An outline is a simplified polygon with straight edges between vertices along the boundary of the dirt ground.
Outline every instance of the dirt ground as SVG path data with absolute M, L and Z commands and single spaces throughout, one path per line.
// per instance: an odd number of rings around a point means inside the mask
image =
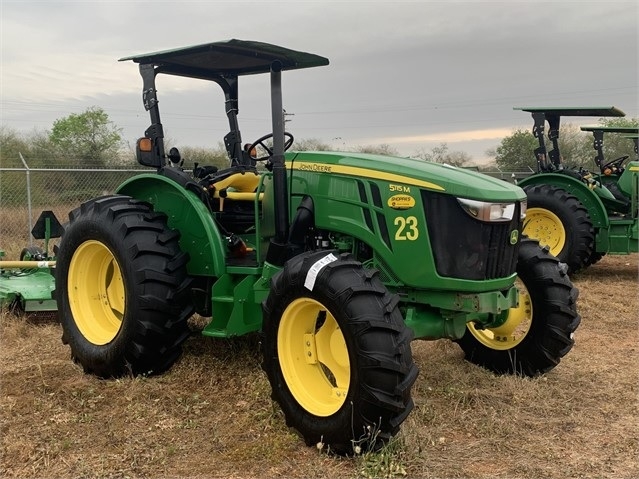
M 60 342 L 61 329 L 55 319 L 18 317 L 4 312 L 0 318 L 0 425 L 1 439 L 0 478 L 267 478 L 373 477 L 452 478 L 470 477 L 621 478 L 639 477 L 639 434 L 638 381 L 639 377 L 638 276 L 639 255 L 608 257 L 572 279 L 580 290 L 578 306 L 583 321 L 577 331 L 575 347 L 554 370 L 540 378 L 499 377 L 464 361 L 459 346 L 448 341 L 413 342 L 413 354 L 421 373 L 412 392 L 416 406 L 395 441 L 381 451 L 352 458 L 336 457 L 305 446 L 302 440 L 285 426 L 282 413 L 270 398 L 270 387 L 261 369 L 256 336 L 231 340 L 215 340 L 195 334 L 186 343 L 183 357 L 166 375 L 105 381 L 86 375 L 70 359 L 69 349 Z

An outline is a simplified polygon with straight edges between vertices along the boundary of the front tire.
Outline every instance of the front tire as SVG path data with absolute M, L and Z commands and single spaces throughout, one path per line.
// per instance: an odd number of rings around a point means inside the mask
M 591 256 L 589 258 L 586 263 L 586 266 L 590 266 L 595 264 L 599 262 L 606 255 L 605 251 L 604 253 L 597 252 L 593 252 Z
M 288 261 L 283 270 L 273 277 L 271 291 L 264 304 L 263 342 L 264 368 L 272 387 L 272 396 L 281 406 L 289 426 L 298 430 L 308 445 L 322 444 L 338 454 L 349 454 L 358 449 L 371 450 L 395 434 L 413 407 L 410 390 L 417 376 L 417 368 L 413 362 L 410 344 L 412 333 L 405 325 L 397 306 L 399 298 L 388 293 L 374 270 L 367 270 L 347 255 L 337 256 L 324 251 L 302 254 Z
M 70 213 L 70 222 L 63 235 L 57 257 L 56 280 L 56 295 L 63 331 L 63 342 L 69 344 L 73 360 L 82 365 L 84 371 L 104 378 L 121 376 L 128 373 L 133 375 L 161 373 L 169 368 L 181 354 L 181 344 L 189 335 L 187 320 L 193 312 L 188 299 L 187 255 L 181 252 L 178 242 L 179 234 L 168 228 L 165 215 L 153 212 L 149 204 L 123 196 L 108 196 L 89 201 Z
M 587 266 L 594 249 L 594 241 L 595 237 L 593 225 L 587 210 L 577 198 L 563 189 L 550 185 L 534 185 L 524 187 L 527 197 L 528 207 L 523 227 L 523 233 L 531 238 L 537 239 L 542 246 L 548 246 L 551 254 L 568 265 L 569 273 L 574 273 Z
M 467 360 L 499 374 L 513 373 L 532 377 L 550 370 L 555 367 L 574 345 L 573 334 L 581 320 L 575 308 L 578 290 L 574 287 L 557 259 L 539 247 L 537 241 L 523 238 L 519 253 L 517 271 L 520 282 L 520 298 L 518 307 L 509 310 L 504 324 L 495 328 L 480 329 L 473 323 L 468 323 L 466 333 L 458 342 L 465 354 Z

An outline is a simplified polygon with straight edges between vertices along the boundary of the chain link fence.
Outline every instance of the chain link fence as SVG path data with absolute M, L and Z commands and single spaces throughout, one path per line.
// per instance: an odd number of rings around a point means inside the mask
M 29 168 L 25 162 L 23 167 L 0 167 L 0 250 L 5 251 L 5 259 L 18 259 L 22 249 L 28 246 L 36 246 L 44 248 L 44 241 L 34 239 L 31 234 L 32 229 L 42 211 L 51 210 L 62 224 L 68 221 L 68 214 L 83 202 L 95 197 L 112 193 L 122 182 L 134 175 L 151 171 L 147 169 L 115 168 L 88 169 L 66 168 Z M 52 241 L 49 246 L 50 251 L 56 241 Z

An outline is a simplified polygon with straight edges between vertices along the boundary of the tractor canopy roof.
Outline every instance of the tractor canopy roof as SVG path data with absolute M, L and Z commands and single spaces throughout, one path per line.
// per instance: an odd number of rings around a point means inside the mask
M 583 131 L 587 131 L 592 132 L 599 131 L 611 133 L 616 133 L 637 134 L 639 131 L 639 127 L 635 126 L 614 126 L 592 125 L 585 125 L 579 128 Z
M 626 116 L 624 112 L 613 106 L 608 107 L 515 107 L 512 109 L 535 113 L 544 113 L 548 115 L 561 116 L 585 116 L 608 117 L 621 117 Z
M 279 62 L 282 71 L 328 65 L 329 59 L 313 54 L 293 50 L 262 42 L 232 39 L 225 41 L 203 44 L 152 53 L 142 54 L 121 58 L 120 61 L 132 60 L 140 64 L 151 64 L 158 67 L 160 72 L 181 76 L 205 79 L 216 79 L 220 77 L 233 77 L 270 72 L 272 63 Z

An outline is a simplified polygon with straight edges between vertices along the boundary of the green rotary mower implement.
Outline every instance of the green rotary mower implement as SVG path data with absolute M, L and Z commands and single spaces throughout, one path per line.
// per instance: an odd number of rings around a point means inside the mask
M 639 237 L 637 211 L 639 184 L 639 159 L 630 160 L 627 156 L 608 161 L 603 157 L 603 133 L 623 133 L 629 135 L 637 133 L 637 127 L 582 127 L 586 131 L 592 131 L 594 135 L 595 163 L 599 171 L 593 172 L 582 169 L 565 168 L 559 149 L 559 131 L 561 116 L 594 117 L 623 117 L 625 113 L 614 107 L 566 107 L 548 108 L 524 107 L 519 109 L 531 113 L 534 121 L 533 133 L 540 143 L 534 152 L 537 160 L 538 172 L 517 183 L 526 191 L 528 199 L 528 211 L 524 226 L 524 233 L 550 248 L 550 252 L 568 265 L 570 272 L 576 272 L 597 262 L 606 254 L 626 254 L 639 251 Z M 549 126 L 548 137 L 552 146 L 549 152 L 546 144 L 545 133 L 546 122 Z
M 21 252 L 19 260 L 3 260 L 4 252 L 0 251 L 0 307 L 14 309 L 28 313 L 51 312 L 58 310 L 53 294 L 55 287 L 54 275 L 55 259 L 49 252 L 49 239 L 62 236 L 62 227 L 52 211 L 43 211 L 32 229 L 32 236 L 36 239 L 44 240 L 44 249 L 34 246 L 25 247 Z
M 281 406 L 288 424 L 299 431 L 308 445 L 322 443 L 337 453 L 348 453 L 384 442 L 397 432 L 412 408 L 411 388 L 418 375 L 412 356 L 410 340 L 447 338 L 458 342 L 469 360 L 497 372 L 534 376 L 554 368 L 573 345 L 573 333 L 581 320 L 576 310 L 577 292 L 558 260 L 519 232 L 526 212 L 526 196 L 519 187 L 469 171 L 411 159 L 363 154 L 293 151 L 293 136 L 284 130 L 282 72 L 329 64 L 327 58 L 259 42 L 232 40 L 124 58 L 138 64 L 143 82 L 143 101 L 152 123 L 137 143 L 137 160 L 154 171 L 131 178 L 110 195 L 91 200 L 72 211 L 57 254 L 56 293 L 65 342 L 85 371 L 106 378 L 130 374 L 154 374 L 168 369 L 179 357 L 182 344 L 190 333 L 186 320 L 195 312 L 210 319 L 202 334 L 220 339 L 258 331 L 262 338 L 263 367 L 272 387 L 272 398 Z M 175 147 L 166 154 L 155 79 L 163 75 L 174 75 L 216 83 L 223 91 L 229 131 L 224 138 L 230 167 L 188 165 Z M 238 80 L 243 76 L 263 73 L 270 76 L 271 131 L 250 144 L 243 143 L 239 128 Z

